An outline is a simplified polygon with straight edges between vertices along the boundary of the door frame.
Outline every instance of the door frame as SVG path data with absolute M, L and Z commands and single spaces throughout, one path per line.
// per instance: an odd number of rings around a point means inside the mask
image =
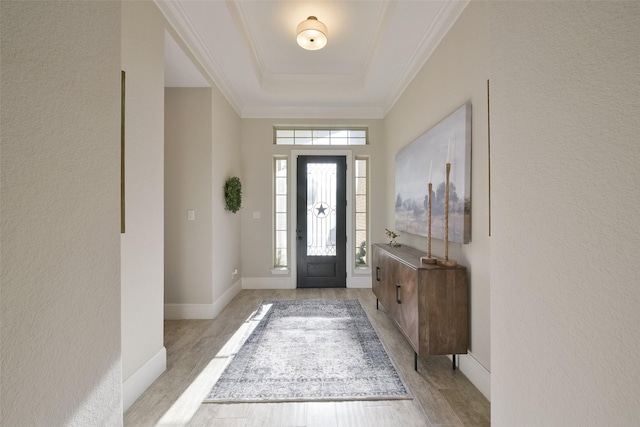
M 289 204 L 289 211 L 291 214 L 289 219 L 290 257 L 290 275 L 294 289 L 297 285 L 297 253 L 296 234 L 295 232 L 297 224 L 297 195 L 295 189 L 297 189 L 297 160 L 298 156 L 345 156 L 347 164 L 346 177 L 346 197 L 347 201 L 346 212 L 346 232 L 347 236 L 346 249 L 346 267 L 347 273 L 346 288 L 362 286 L 353 286 L 353 271 L 355 259 L 355 246 L 353 251 L 349 249 L 353 239 L 353 225 L 354 221 L 353 214 L 353 154 L 351 150 L 332 150 L 318 149 L 316 150 L 291 150 L 289 158 L 289 163 L 291 171 L 290 179 Z

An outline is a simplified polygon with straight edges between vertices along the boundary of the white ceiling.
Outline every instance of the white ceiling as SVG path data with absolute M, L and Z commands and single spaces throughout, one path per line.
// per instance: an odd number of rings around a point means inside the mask
M 388 112 L 466 6 L 469 0 L 319 0 L 197 0 L 156 0 L 156 4 L 174 28 L 178 36 L 192 53 L 203 70 L 222 92 L 242 118 L 382 118 Z M 208 86 L 207 82 L 173 39 L 167 34 L 165 45 L 165 87 Z M 310 15 L 315 16 L 328 27 L 328 44 L 323 50 L 307 52 L 296 44 L 296 26 Z

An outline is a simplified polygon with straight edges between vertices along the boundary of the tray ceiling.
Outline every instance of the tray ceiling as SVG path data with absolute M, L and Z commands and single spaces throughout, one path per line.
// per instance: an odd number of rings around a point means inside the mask
M 295 1 L 258 0 L 254 1 L 190 0 L 167 1 L 156 0 L 156 4 L 173 27 L 178 41 L 191 51 L 199 69 L 219 88 L 242 118 L 382 118 L 387 113 L 461 13 L 468 1 L 409 0 Z M 206 81 L 170 35 L 165 46 L 166 78 L 165 86 L 204 86 Z M 296 26 L 312 14 L 328 27 L 328 44 L 323 50 L 307 51 L 296 45 Z

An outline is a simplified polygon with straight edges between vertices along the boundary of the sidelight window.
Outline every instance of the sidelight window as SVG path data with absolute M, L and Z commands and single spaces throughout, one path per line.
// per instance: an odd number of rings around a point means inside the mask
M 364 157 L 356 157 L 355 162 L 354 183 L 355 205 L 355 225 L 354 229 L 355 233 L 355 268 L 364 268 L 368 266 L 369 250 L 367 237 L 368 231 L 368 184 L 368 158 Z
M 286 268 L 289 266 L 288 253 L 288 242 L 287 238 L 288 232 L 288 159 L 276 157 L 274 160 L 274 252 L 274 268 Z

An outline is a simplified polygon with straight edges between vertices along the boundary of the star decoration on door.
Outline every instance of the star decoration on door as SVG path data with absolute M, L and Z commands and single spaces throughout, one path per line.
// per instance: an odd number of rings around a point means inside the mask
M 322 202 L 317 204 L 314 208 L 316 212 L 315 213 L 316 217 L 322 218 L 326 217 L 328 214 L 327 209 L 328 211 L 328 206 Z

